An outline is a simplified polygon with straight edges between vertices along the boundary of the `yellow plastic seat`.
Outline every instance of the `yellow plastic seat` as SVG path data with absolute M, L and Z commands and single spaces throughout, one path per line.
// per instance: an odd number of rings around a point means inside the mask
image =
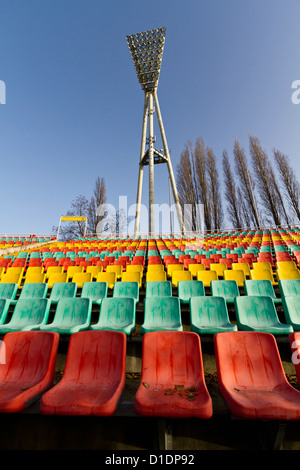
M 147 273 L 150 272 L 148 273 L 160 271 L 164 271 L 165 269 L 163 264 L 151 264 L 149 265 L 148 263 L 147 269 Z
M 121 265 L 108 265 L 106 268 L 106 272 L 111 272 L 116 274 L 118 280 L 119 279 L 120 279 L 122 275 L 123 270 L 123 266 Z
M 42 266 L 29 266 L 26 271 L 25 278 L 28 274 L 37 273 L 44 273 L 44 267 Z
M 272 267 L 271 263 L 266 261 L 261 261 L 263 262 L 253 262 L 252 267 L 253 270 L 257 271 L 261 270 L 262 271 L 266 270 L 266 269 L 271 271 L 272 273 Z
M 224 272 L 227 268 L 227 265 L 224 263 L 211 263 L 209 267 L 210 270 L 218 272 L 217 273 L 218 277 L 223 277 L 224 273 Z
M 82 288 L 85 281 L 86 282 L 91 282 L 92 280 L 92 273 L 82 272 L 75 272 L 72 278 L 72 282 L 76 283 L 78 288 Z
M 18 284 L 19 288 L 21 286 L 22 278 L 22 274 L 18 273 L 9 273 L 5 272 L 1 277 L 0 283 L 9 283 Z
M 92 265 L 94 266 L 87 266 L 86 271 L 86 273 L 91 273 L 93 279 L 96 279 L 98 274 L 98 273 L 103 272 L 103 266 L 96 266 Z
M 61 266 L 50 266 L 47 268 L 46 275 L 46 279 L 49 279 L 52 273 L 53 274 L 63 273 L 63 267 Z
M 139 283 L 139 287 L 142 287 L 142 277 L 140 273 L 141 272 L 130 272 L 124 271 L 121 276 L 121 281 L 124 282 L 137 282 Z
M 184 265 L 182 264 L 169 264 L 167 267 L 167 276 L 172 277 L 173 270 L 174 271 L 183 271 L 184 269 Z
M 0 279 L 1 277 L 5 272 L 5 267 L 0 267 Z
M 237 270 L 225 270 L 224 273 L 224 280 L 235 280 L 237 283 L 239 288 L 244 286 L 244 281 L 247 279 L 243 270 L 239 270 L 235 269 Z
M 171 279 L 172 285 L 173 287 L 178 288 L 178 282 L 181 281 L 192 281 L 192 275 L 190 271 L 185 270 L 183 271 L 173 271 L 172 276 L 172 281 Z
M 52 272 L 47 280 L 49 289 L 51 289 L 52 288 L 54 283 L 58 283 L 67 282 L 67 273 L 65 272 Z
M 18 274 L 22 276 L 20 277 L 23 277 L 24 271 L 24 267 L 17 267 L 11 266 L 7 268 L 6 273 L 7 274 Z
M 289 268 L 291 269 L 287 269 L 283 268 L 285 269 L 277 269 L 276 273 L 277 275 L 277 280 L 292 279 L 300 279 L 300 273 L 299 269 L 295 268 L 296 269 Z
M 117 276 L 115 272 L 109 272 L 105 271 L 107 272 L 102 272 L 98 273 L 96 281 L 99 282 L 106 282 L 108 286 L 109 289 L 113 289 L 114 285 L 117 280 Z
M 135 272 L 139 272 L 142 278 L 143 274 L 143 265 L 128 265 L 126 269 L 126 272 L 131 272 L 129 273 Z
M 68 266 L 67 271 L 67 280 L 68 282 L 72 280 L 75 273 L 83 273 L 84 271 L 84 267 L 82 266 Z
M 167 273 L 164 271 L 158 271 L 156 272 L 147 272 L 146 277 L 146 282 L 153 281 L 166 281 L 167 279 Z
M 242 270 L 244 272 L 245 276 L 246 277 L 250 277 L 250 267 L 248 263 L 245 263 L 242 262 L 238 263 L 232 263 L 231 269 L 234 270 Z
M 273 272 L 269 269 L 254 269 L 250 270 L 250 279 L 253 280 L 270 280 L 273 285 L 277 285 L 278 284 L 275 280 L 273 274 Z
M 41 272 L 33 272 L 29 273 L 27 272 L 24 278 L 24 283 L 45 283 L 46 281 L 46 277 L 45 273 Z
M 202 281 L 205 288 L 206 287 L 210 287 L 210 285 L 211 281 L 216 280 L 218 280 L 218 276 L 216 271 L 209 270 L 205 270 L 203 271 L 201 270 L 197 272 L 197 280 Z
M 197 272 L 201 270 L 202 271 L 206 270 L 205 269 L 205 266 L 202 264 L 198 264 L 198 263 L 196 264 L 190 264 L 188 265 L 188 269 L 191 273 L 193 278 L 197 278 Z
M 283 270 L 290 269 L 297 269 L 297 266 L 295 262 L 291 260 L 292 261 L 278 261 L 275 263 L 276 269 L 280 270 L 285 269 Z

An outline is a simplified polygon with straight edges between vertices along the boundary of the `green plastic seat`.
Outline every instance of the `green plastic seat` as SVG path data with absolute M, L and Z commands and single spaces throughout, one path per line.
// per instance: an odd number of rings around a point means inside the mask
M 114 284 L 113 293 L 113 297 L 132 298 L 135 300 L 135 304 L 139 302 L 139 283 L 135 281 L 119 281 Z
M 164 297 L 172 297 L 172 285 L 170 281 L 149 281 L 147 282 L 146 283 L 146 297 L 151 297 L 155 296 Z
M 35 330 L 46 323 L 48 319 L 51 302 L 47 299 L 41 299 L 20 299 L 16 302 L 10 319 L 7 323 L 3 323 L 0 327 L 0 333 L 5 334 L 9 332 L 16 331 L 22 331 Z
M 288 334 L 294 331 L 291 325 L 287 325 L 280 322 L 278 317 L 273 299 L 268 296 L 240 296 L 235 299 L 235 307 L 238 329 L 245 331 L 257 331 L 270 333 L 275 335 Z
M 61 298 L 72 298 L 76 297 L 77 291 L 77 283 L 71 282 L 58 282 L 53 284 L 49 298 L 50 299 L 52 303 L 56 304 Z
M 205 290 L 203 282 L 199 280 L 193 280 L 189 281 L 179 281 L 178 284 L 178 296 L 180 300 L 180 302 L 184 304 L 188 304 L 190 300 L 191 297 L 200 296 L 204 296 L 205 294 Z
M 295 296 L 291 296 L 283 297 L 282 300 L 283 309 L 285 317 L 286 322 L 292 326 L 294 331 L 300 331 L 300 295 L 293 295 Z
M 279 280 L 278 283 L 279 290 L 281 297 L 282 298 L 288 296 L 300 295 L 300 279 L 285 279 L 283 280 Z
M 94 304 L 100 305 L 103 299 L 107 297 L 108 289 L 108 283 L 106 282 L 96 282 L 90 281 L 92 282 L 85 282 L 83 285 L 81 292 L 81 297 L 88 298 L 92 301 L 93 305 Z
M 164 297 L 154 296 L 152 297 L 145 298 L 144 305 L 144 322 L 141 326 L 141 333 L 143 334 L 147 332 L 165 330 L 181 331 L 183 330 L 181 318 L 180 301 L 178 297 Z
M 19 299 L 32 298 L 46 298 L 48 290 L 48 284 L 46 283 L 24 283 L 20 294 Z
M 223 297 L 228 304 L 232 304 L 234 303 L 234 299 L 240 295 L 238 285 L 236 280 L 215 280 L 211 282 L 211 294 L 212 296 Z
M 5 323 L 10 305 L 11 305 L 11 301 L 6 299 L 0 299 L 0 325 L 4 323 Z
M 110 330 L 121 331 L 128 335 L 131 334 L 135 327 L 136 315 L 136 304 L 133 298 L 129 297 L 109 297 L 102 300 L 98 322 L 90 325 L 90 330 Z
M 190 303 L 191 330 L 199 334 L 213 334 L 226 331 L 237 331 L 237 326 L 231 323 L 230 322 L 226 302 L 224 296 L 205 296 L 203 297 L 191 297 Z
M 18 289 L 18 284 L 16 283 L 0 283 L 0 299 L 5 299 L 13 301 L 16 297 Z
M 62 334 L 70 334 L 88 329 L 91 321 L 92 303 L 90 299 L 84 298 L 62 298 L 58 300 L 53 320 L 52 322 L 41 326 L 39 329 L 43 331 L 53 331 Z
M 273 286 L 270 280 L 245 280 L 244 283 L 245 291 L 246 295 L 255 296 L 260 296 L 258 295 L 266 296 L 270 296 L 273 300 L 275 304 L 279 304 L 281 303 L 281 299 L 277 297 L 276 296 Z

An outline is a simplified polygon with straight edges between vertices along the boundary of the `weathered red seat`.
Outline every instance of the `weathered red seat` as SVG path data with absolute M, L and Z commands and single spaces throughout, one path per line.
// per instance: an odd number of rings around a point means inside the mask
M 106 416 L 114 413 L 125 384 L 126 342 L 126 336 L 123 332 L 115 331 L 85 331 L 72 334 L 69 345 L 63 377 L 53 388 L 42 396 L 40 410 L 41 414 L 72 415 L 89 415 Z
M 233 415 L 240 418 L 266 420 L 300 420 L 300 392 L 290 385 L 286 378 L 276 342 L 275 337 L 269 333 L 249 331 L 237 331 L 220 333 L 216 334 L 214 339 L 219 388 Z
M 204 377 L 200 339 L 197 333 L 177 331 L 158 331 L 146 333 L 143 338 L 142 367 L 141 383 L 135 396 L 135 410 L 138 415 L 181 418 L 196 417 L 206 419 L 212 417 L 212 401 L 207 389 Z
M 17 412 L 23 409 L 28 405 L 39 398 L 42 393 L 53 385 L 55 367 L 59 338 L 59 334 L 54 332 L 26 331 L 10 332 L 5 335 L 1 344 L 0 353 L 0 412 Z

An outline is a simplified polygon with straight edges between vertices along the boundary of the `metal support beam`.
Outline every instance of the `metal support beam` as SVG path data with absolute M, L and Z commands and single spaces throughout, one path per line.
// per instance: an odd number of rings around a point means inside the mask
M 153 96 L 151 92 L 149 95 L 149 149 L 148 153 L 149 159 L 149 233 L 154 235 L 155 231 L 155 224 L 154 203 L 154 137 L 153 116 L 154 112 L 153 103 Z

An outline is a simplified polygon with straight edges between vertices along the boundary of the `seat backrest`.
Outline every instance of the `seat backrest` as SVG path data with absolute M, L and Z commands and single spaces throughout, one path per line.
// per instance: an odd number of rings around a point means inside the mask
M 48 288 L 48 284 L 46 283 L 40 283 L 34 282 L 32 283 L 24 283 L 20 294 L 19 299 L 28 298 L 44 298 L 47 296 Z
M 113 297 L 131 297 L 137 300 L 139 299 L 139 283 L 135 281 L 131 281 L 125 282 L 127 281 L 122 281 L 120 282 L 116 282 L 114 285 L 113 293 Z
M 26 382 L 28 387 L 39 383 L 46 378 L 49 382 L 49 386 L 53 382 L 56 358 L 59 340 L 59 334 L 54 332 L 28 331 L 19 331 L 6 334 L 1 345 L 0 354 L 2 359 L 2 348 L 4 348 L 5 363 L 0 365 L 0 381 L 10 382 L 14 383 L 19 382 Z
M 271 297 L 267 296 L 241 296 L 235 298 L 236 313 L 238 324 L 245 324 L 250 325 L 253 327 L 272 326 L 279 321 L 274 303 Z
M 190 303 L 191 321 L 197 323 L 200 321 L 202 327 L 206 327 L 222 325 L 229 321 L 227 308 L 226 303 L 224 297 L 210 296 L 204 296 L 202 297 L 193 297 L 190 299 Z
M 259 295 L 275 297 L 275 294 L 273 286 L 270 280 L 266 279 L 258 280 L 251 279 L 249 280 L 245 280 L 244 284 L 245 288 L 245 291 L 246 295 L 252 295 L 257 296 Z
M 284 280 L 279 280 L 278 285 L 281 297 L 297 295 L 300 295 L 300 279 L 282 279 Z
M 242 390 L 260 389 L 275 390 L 277 386 L 285 380 L 285 376 L 274 336 L 268 333 L 258 332 L 248 332 L 238 331 L 236 332 L 224 332 L 216 334 L 214 338 L 216 363 L 219 383 L 221 391 L 223 387 L 233 390 Z
M 146 283 L 146 297 L 158 296 L 162 297 L 163 296 L 172 296 L 172 286 L 170 281 L 149 281 L 147 282 Z
M 190 281 L 179 281 L 178 284 L 178 297 L 183 301 L 188 301 L 191 297 L 198 296 L 203 296 L 205 295 L 205 291 L 203 282 L 198 280 L 192 280 Z
M 126 336 L 123 332 L 113 331 L 83 331 L 79 333 L 73 333 L 70 338 L 63 378 L 66 381 L 91 384 L 99 380 L 104 387 L 106 383 L 112 384 L 117 383 L 125 377 L 126 359 Z
M 240 295 L 238 287 L 236 280 L 215 280 L 211 282 L 211 294 L 214 296 L 220 296 L 225 298 L 234 298 Z
M 157 320 L 160 324 L 161 321 L 166 324 L 175 320 L 181 320 L 179 297 L 163 297 L 153 296 L 151 297 L 146 297 L 144 304 L 144 312 L 145 318 L 148 322 L 156 324 Z
M 85 297 L 91 299 L 92 301 L 96 301 L 103 298 L 107 297 L 108 287 L 108 286 L 107 282 L 96 282 L 90 281 L 92 282 L 85 282 L 83 285 L 81 293 L 81 297 Z
M 129 297 L 107 297 L 102 300 L 100 312 L 100 323 L 107 325 L 111 324 L 114 325 L 117 323 L 121 327 L 126 324 L 135 321 L 135 303 L 133 298 Z
M 50 306 L 50 300 L 43 298 L 34 299 L 36 298 L 27 298 L 23 299 L 19 299 L 16 303 L 10 321 L 10 325 L 17 325 L 20 329 L 29 325 L 33 325 L 46 323 L 48 318 Z
M 162 331 L 145 333 L 143 338 L 142 359 L 142 381 L 152 386 L 162 386 L 167 387 L 174 384 L 189 386 L 198 384 L 203 378 L 203 369 L 200 339 L 196 333 L 190 332 Z
M 76 326 L 76 325 L 88 322 L 90 318 L 91 314 L 92 303 L 90 299 L 77 297 L 73 298 L 62 298 L 58 300 L 53 323 L 56 324 L 65 325 L 68 327 Z
M 0 299 L 5 299 L 14 300 L 16 297 L 18 289 L 18 284 L 16 283 L 0 283 Z
M 76 297 L 77 291 L 77 284 L 73 282 L 58 282 L 54 283 L 50 294 L 49 299 L 53 301 L 57 301 L 61 298 L 66 297 Z

